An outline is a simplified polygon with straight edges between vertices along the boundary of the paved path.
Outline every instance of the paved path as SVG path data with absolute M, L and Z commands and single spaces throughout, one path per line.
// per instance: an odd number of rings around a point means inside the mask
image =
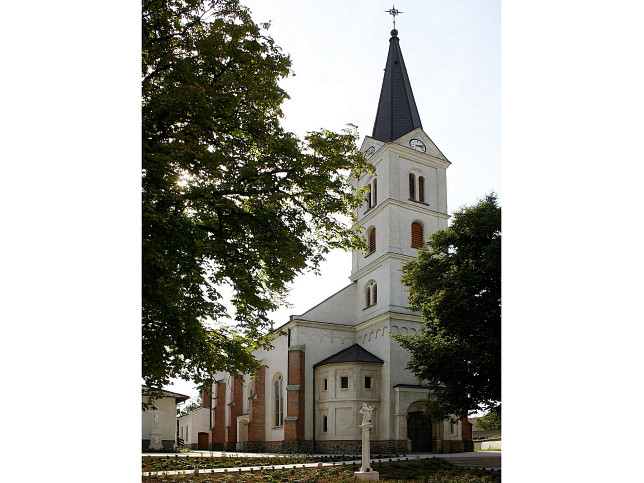
M 458 466 L 473 467 L 489 469 L 500 469 L 501 451 L 492 452 L 476 452 L 443 454 L 423 453 L 412 454 L 402 457 L 372 459 L 372 463 L 382 462 L 411 460 L 433 458 L 443 459 Z M 200 474 L 213 473 L 230 473 L 259 471 L 265 469 L 290 469 L 338 466 L 356 464 L 361 465 L 361 459 L 338 462 L 322 462 L 279 465 L 270 465 L 228 468 L 214 468 L 194 470 L 156 471 L 143 472 L 143 476 L 166 475 L 170 476 L 196 473 Z M 209 451 L 195 451 L 188 453 L 146 453 L 142 456 L 194 457 L 227 456 L 232 458 L 237 457 L 268 457 L 289 456 L 293 455 L 227 452 Z M 313 457 L 332 456 L 328 454 L 308 455 Z

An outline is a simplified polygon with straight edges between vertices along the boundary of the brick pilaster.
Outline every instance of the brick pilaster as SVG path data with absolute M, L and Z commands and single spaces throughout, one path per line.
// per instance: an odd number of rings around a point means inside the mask
M 243 385 L 241 380 L 235 378 L 233 381 L 229 416 L 228 426 L 226 433 L 226 442 L 231 445 L 237 443 L 237 417 L 241 415 L 243 411 Z
M 305 394 L 305 358 L 304 345 L 290 347 L 288 351 L 288 384 L 286 390 L 286 401 L 287 415 L 284 422 L 284 441 L 291 442 L 304 440 Z
M 265 442 L 265 419 L 266 415 L 265 392 L 265 366 L 262 366 L 256 373 L 251 388 L 252 395 L 250 395 L 249 408 L 248 442 Z
M 211 389 L 204 387 L 202 387 L 201 392 L 202 403 L 202 407 L 209 408 L 211 407 Z
M 223 380 L 216 383 L 216 397 L 214 403 L 213 430 L 212 428 L 211 442 L 214 444 L 223 444 L 225 441 L 225 428 L 226 422 L 225 418 L 226 400 L 226 384 Z

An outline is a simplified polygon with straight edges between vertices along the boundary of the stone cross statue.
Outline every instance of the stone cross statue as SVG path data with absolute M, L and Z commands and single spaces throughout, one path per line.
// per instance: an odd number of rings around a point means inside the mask
M 368 406 L 367 403 L 363 403 L 363 405 L 360 411 L 359 411 L 363 416 L 362 423 L 363 425 L 370 424 L 371 424 L 371 420 L 372 416 L 373 406 Z

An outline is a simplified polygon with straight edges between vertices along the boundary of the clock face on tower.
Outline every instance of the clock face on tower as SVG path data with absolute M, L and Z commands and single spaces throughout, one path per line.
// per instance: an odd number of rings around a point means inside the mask
M 420 140 L 414 138 L 409 141 L 409 144 L 411 148 L 420 152 L 426 152 L 426 147 L 424 143 Z
M 375 148 L 376 147 L 372 146 L 366 151 L 365 152 L 365 157 L 367 160 L 371 158 L 374 154 L 375 152 Z

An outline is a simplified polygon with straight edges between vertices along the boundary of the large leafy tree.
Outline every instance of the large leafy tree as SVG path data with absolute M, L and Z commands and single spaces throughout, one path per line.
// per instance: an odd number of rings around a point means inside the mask
M 281 104 L 288 97 L 277 82 L 291 73 L 291 61 L 265 32 L 269 25 L 255 25 L 247 8 L 232 0 L 143 0 L 142 13 L 142 208 L 143 261 L 142 314 L 143 377 L 150 390 L 157 390 L 174 376 L 203 383 L 216 371 L 251 372 L 258 366 L 250 351 L 264 342 L 269 313 L 283 302 L 288 282 L 304 270 L 315 269 L 331 248 L 354 248 L 363 242 L 340 220 L 361 203 L 361 195 L 353 191 L 347 177 L 371 169 L 356 149 L 357 132 L 352 125 L 340 134 L 323 130 L 310 133 L 302 140 L 280 127 Z M 225 285 L 231 291 L 234 314 L 229 314 L 221 299 Z M 236 321 L 236 331 L 217 323 L 230 317 Z
M 409 367 L 418 377 L 425 381 L 430 389 L 428 412 L 434 418 L 465 417 L 473 410 L 495 408 L 501 402 L 501 211 L 496 195 L 490 194 L 474 206 L 462 209 L 454 215 L 453 223 L 447 229 L 436 232 L 419 251 L 418 258 L 403 265 L 403 283 L 409 287 L 409 303 L 411 308 L 422 313 L 426 329 L 407 336 L 395 336 L 403 348 L 411 352 Z

